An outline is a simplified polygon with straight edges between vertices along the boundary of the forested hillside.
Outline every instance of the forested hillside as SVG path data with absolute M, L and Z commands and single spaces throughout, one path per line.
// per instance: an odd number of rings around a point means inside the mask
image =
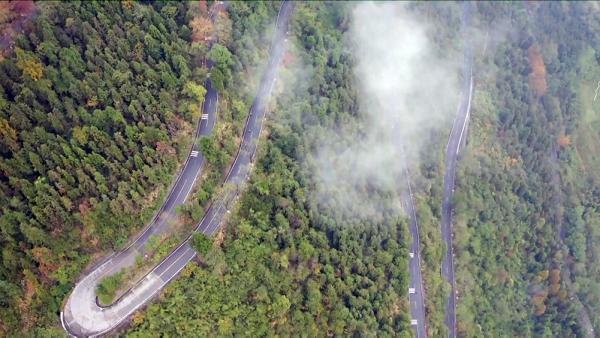
M 189 48 L 191 31 L 186 24 L 189 20 L 185 3 L 145 5 L 125 1 L 120 3 L 40 3 L 36 18 L 24 27 L 25 34 L 17 35 L 14 49 L 0 64 L 0 258 L 0 335 L 57 323 L 60 303 L 92 253 L 121 246 L 131 233 L 147 221 L 160 201 L 177 166 L 179 156 L 186 152 L 198 115 L 196 97 L 189 91 L 190 85 L 203 80 L 195 77 Z
M 477 20 L 482 35 L 488 33 L 490 38 L 477 52 L 476 93 L 473 105 L 470 143 L 462 162 L 456 190 L 455 242 L 457 259 L 456 273 L 459 295 L 457 316 L 459 333 L 463 336 L 548 336 L 561 337 L 582 336 L 586 328 L 586 317 L 590 316 L 598 333 L 600 322 L 599 317 L 600 277 L 597 263 L 600 231 L 598 161 L 594 162 L 600 148 L 598 122 L 600 109 L 594 95 L 598 80 L 599 55 L 600 29 L 597 24 L 598 9 L 591 3 L 552 3 L 510 3 L 478 3 Z M 510 34 L 497 38 L 502 29 Z
M 145 269 L 163 256 L 202 218 L 207 206 L 229 187 L 221 183 L 236 154 L 245 121 L 267 60 L 279 2 L 38 2 L 0 3 L 0 114 L 0 336 L 44 337 L 64 336 L 58 316 L 64 300 L 83 271 L 113 251 L 121 249 L 154 215 L 190 148 L 200 115 L 207 78 L 218 92 L 217 120 L 213 133 L 198 142 L 207 164 L 185 204 L 177 208 L 180 226 L 152 243 L 166 243 Z M 377 118 L 374 99 L 365 94 L 352 32 L 354 4 L 342 2 L 298 2 L 286 38 L 287 48 L 274 89 L 266 123 L 246 190 L 226 216 L 224 227 L 214 238 L 194 237 L 203 250 L 164 290 L 158 299 L 133 315 L 120 334 L 133 337 L 164 336 L 413 336 L 408 291 L 409 232 L 399 196 L 406 183 L 389 174 L 382 185 L 369 170 L 399 169 L 403 164 L 384 147 L 369 145 L 364 154 L 377 153 L 385 160 L 356 168 L 368 158 L 360 152 L 349 161 L 338 153 L 353 152 L 373 129 L 368 115 Z M 462 41 L 460 5 L 447 2 L 401 4 L 406 12 L 427 23 L 425 33 L 437 55 L 461 63 L 463 42 L 473 47 L 475 87 L 467 145 L 459 157 L 454 202 L 454 234 L 458 335 L 462 337 L 572 337 L 600 331 L 600 121 L 600 5 L 590 2 L 477 2 L 466 42 Z M 452 117 L 445 116 L 431 126 L 410 131 L 425 141 L 406 140 L 420 234 L 428 337 L 447 336 L 443 321 L 449 287 L 439 273 L 445 247 L 440 232 L 445 147 Z M 376 130 L 378 141 L 390 135 Z
M 280 94 L 269 128 L 269 137 L 264 142 L 247 191 L 240 200 L 238 210 L 228 224 L 224 240 L 218 242 L 200 266 L 192 265 L 185 269 L 181 278 L 168 287 L 161 301 L 134 316 L 134 325 L 127 335 L 140 337 L 159 332 L 176 336 L 250 335 L 259 336 L 268 334 L 317 336 L 330 334 L 345 335 L 363 335 L 377 331 L 387 335 L 411 336 L 406 293 L 408 257 L 406 224 L 399 214 L 389 213 L 373 220 L 351 218 L 328 206 L 320 205 L 313 197 L 315 180 L 311 173 L 311 161 L 299 161 L 312 155 L 311 149 L 327 134 L 323 128 L 338 126 L 350 130 L 360 123 L 352 72 L 353 59 L 344 43 L 343 32 L 347 26 L 348 6 L 343 4 L 297 3 L 292 31 L 297 49 L 286 58 L 283 80 L 286 84 Z M 234 28 L 247 18 L 235 14 L 236 7 L 230 9 Z M 374 191 L 369 197 L 384 202 L 390 197 Z

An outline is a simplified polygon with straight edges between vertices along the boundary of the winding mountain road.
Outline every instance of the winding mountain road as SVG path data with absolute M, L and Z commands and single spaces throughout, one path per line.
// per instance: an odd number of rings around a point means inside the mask
M 448 328 L 448 336 L 453 338 L 456 337 L 456 287 L 454 269 L 454 257 L 452 239 L 453 235 L 452 228 L 452 202 L 454 191 L 457 159 L 460 151 L 466 141 L 468 124 L 473 90 L 473 57 L 471 47 L 467 37 L 467 30 L 469 23 L 472 6 L 472 2 L 464 2 L 462 19 L 463 33 L 465 39 L 463 73 L 463 88 L 462 97 L 459 105 L 458 112 L 453 124 L 446 150 L 444 183 L 443 190 L 442 213 L 441 226 L 442 236 L 447 248 L 441 267 L 441 274 L 451 285 L 451 292 L 447 302 L 445 318 L 445 323 Z
M 166 232 L 169 228 L 169 221 L 176 217 L 176 208 L 185 202 L 202 170 L 204 159 L 196 144 L 191 149 L 189 157 L 159 213 L 146 229 L 129 247 L 107 258 L 105 262 L 92 270 L 78 282 L 69 297 L 60 315 L 63 328 L 71 335 L 79 337 L 96 337 L 111 331 L 152 298 L 196 256 L 187 239 L 132 288 L 109 307 L 100 307 L 96 301 L 95 289 L 100 280 L 134 264 L 137 256 L 145 253 L 147 243 L 150 236 Z M 236 199 L 248 177 L 257 148 L 269 98 L 276 78 L 278 67 L 283 57 L 289 20 L 295 5 L 288 1 L 282 3 L 278 15 L 275 32 L 271 45 L 269 61 L 247 119 L 238 153 L 224 183 L 224 195 L 212 204 L 195 230 L 210 235 L 217 230 Z M 209 83 L 196 136 L 208 135 L 214 127 L 218 102 L 218 94 Z

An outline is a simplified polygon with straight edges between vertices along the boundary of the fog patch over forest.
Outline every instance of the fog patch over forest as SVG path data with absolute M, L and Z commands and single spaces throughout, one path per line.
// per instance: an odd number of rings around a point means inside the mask
M 426 21 L 410 11 L 408 3 L 358 3 L 351 11 L 351 22 L 347 37 L 350 52 L 355 61 L 354 72 L 359 90 L 360 118 L 362 122 L 360 126 L 346 126 L 342 121 L 334 133 L 322 139 L 314 154 L 317 183 L 316 195 L 319 203 L 342 212 L 349 212 L 357 218 L 371 218 L 383 213 L 396 212 L 400 205 L 396 196 L 406 185 L 402 175 L 404 163 L 408 160 L 414 165 L 421 151 L 433 132 L 449 133 L 457 108 L 460 93 L 459 78 L 462 56 L 435 50 Z

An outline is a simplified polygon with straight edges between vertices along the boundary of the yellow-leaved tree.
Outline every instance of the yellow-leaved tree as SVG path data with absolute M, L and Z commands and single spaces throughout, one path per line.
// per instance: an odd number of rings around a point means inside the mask
M 17 63 L 16 64 L 18 68 L 22 71 L 24 75 L 31 77 L 35 81 L 36 81 L 42 78 L 44 69 L 43 64 L 35 57 L 31 54 L 19 48 L 16 48 Z

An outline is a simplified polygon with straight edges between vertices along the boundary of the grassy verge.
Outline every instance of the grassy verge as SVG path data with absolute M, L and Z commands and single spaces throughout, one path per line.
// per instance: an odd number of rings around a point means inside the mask
M 147 274 L 178 245 L 183 239 L 180 235 L 170 236 L 164 234 L 161 236 L 152 236 L 147 245 L 149 253 L 145 255 L 140 254 L 136 257 L 134 267 L 126 268 L 116 274 L 103 278 L 97 287 L 96 292 L 100 305 L 106 306 L 110 305 L 117 299 L 122 296 L 132 287 Z
M 125 272 L 121 271 L 113 275 L 105 277 L 101 281 L 98 285 L 96 291 L 100 304 L 105 305 L 112 303 L 115 298 L 117 290 L 119 289 L 122 283 Z

